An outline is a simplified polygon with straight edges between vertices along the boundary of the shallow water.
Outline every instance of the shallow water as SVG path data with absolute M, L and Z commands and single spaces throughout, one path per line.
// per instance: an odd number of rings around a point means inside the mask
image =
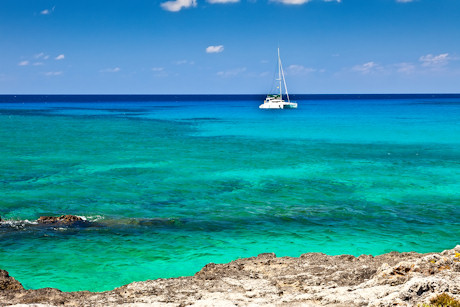
M 308 252 L 323 252 L 329 254 L 380 254 L 394 250 L 428 252 L 452 248 L 460 236 L 460 99 L 422 98 L 363 100 L 300 100 L 298 110 L 271 111 L 258 109 L 259 100 L 213 100 L 205 97 L 200 101 L 195 98 L 189 101 L 68 102 L 38 103 L 1 103 L 0 109 L 0 215 L 4 221 L 0 226 L 0 265 L 28 288 L 55 287 L 64 290 L 109 290 L 130 282 L 165 277 L 192 275 L 208 262 L 225 262 L 266 252 L 274 252 L 279 256 L 296 256 Z M 29 222 L 42 215 L 76 214 L 95 222 L 89 227 L 39 227 Z

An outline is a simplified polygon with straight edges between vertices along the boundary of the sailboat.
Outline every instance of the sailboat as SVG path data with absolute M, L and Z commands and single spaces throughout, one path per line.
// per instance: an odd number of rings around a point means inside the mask
M 284 75 L 284 73 L 280 56 L 280 51 L 278 47 L 278 79 L 275 80 L 280 82 L 278 87 L 279 91 L 279 94 L 269 94 L 264 101 L 265 102 L 258 107 L 261 109 L 293 109 L 297 108 L 297 102 L 291 102 L 289 96 Z M 287 101 L 283 100 L 283 84 L 286 95 Z

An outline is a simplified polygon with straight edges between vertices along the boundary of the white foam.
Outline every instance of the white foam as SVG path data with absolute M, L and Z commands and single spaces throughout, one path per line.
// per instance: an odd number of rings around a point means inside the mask
M 34 225 L 39 223 L 36 221 L 32 221 L 25 219 L 27 220 L 4 220 L 0 221 L 0 225 L 4 225 L 15 228 L 22 228 L 26 226 L 27 225 Z
M 77 216 L 79 217 L 86 221 L 93 222 L 94 222 L 104 219 L 104 216 L 100 215 L 93 215 L 91 216 Z

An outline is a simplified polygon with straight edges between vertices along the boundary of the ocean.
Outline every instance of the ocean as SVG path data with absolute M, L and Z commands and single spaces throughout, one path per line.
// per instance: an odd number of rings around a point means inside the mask
M 209 262 L 220 263 L 273 251 L 278 256 L 297 256 L 311 251 L 329 254 L 376 255 L 393 251 L 438 252 L 460 244 L 460 95 L 297 95 L 298 110 L 261 110 L 257 107 L 265 97 L 258 95 L 236 95 L 80 96 L 11 96 L 0 96 L 0 266 L 28 288 L 56 287 L 64 291 L 88 290 L 105 291 L 135 281 L 193 275 Z M 38 226 L 35 221 L 39 216 L 71 214 L 83 217 L 92 223 L 78 227 Z

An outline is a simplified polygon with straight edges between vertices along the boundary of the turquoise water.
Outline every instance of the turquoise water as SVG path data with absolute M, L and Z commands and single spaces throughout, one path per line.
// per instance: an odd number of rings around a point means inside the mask
M 308 252 L 322 252 L 328 254 L 380 254 L 394 250 L 428 252 L 451 248 L 460 242 L 460 98 L 387 99 L 365 100 L 299 100 L 299 109 L 279 111 L 259 110 L 257 100 L 216 101 L 205 97 L 189 101 L 0 103 L 0 215 L 4 221 L 0 225 L 0 266 L 29 288 L 56 287 L 62 290 L 109 290 L 130 282 L 150 279 L 192 275 L 209 262 L 221 263 L 266 252 L 274 252 L 279 256 L 296 256 Z M 41 215 L 76 214 L 94 222 L 90 227 L 40 227 L 31 222 Z

